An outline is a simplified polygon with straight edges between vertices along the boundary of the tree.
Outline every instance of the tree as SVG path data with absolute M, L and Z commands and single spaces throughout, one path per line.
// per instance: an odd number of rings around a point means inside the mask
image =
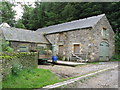
M 75 20 L 81 19 L 93 16 L 105 13 L 109 21 L 112 26 L 112 27 L 115 32 L 120 30 L 120 12 L 120 2 L 96 2 L 79 2 L 81 3 L 75 2 L 58 2 L 60 3 L 54 2 L 36 2 L 35 4 L 35 8 L 31 8 L 30 6 L 25 6 L 23 15 L 22 20 L 24 21 L 22 21 L 25 26 L 26 29 L 29 29 L 36 30 L 36 29 L 48 26 L 62 23 L 70 21 Z
M 15 11 L 11 8 L 15 5 L 11 3 L 6 1 L 2 1 L 4 2 L 0 2 L 0 13 L 1 15 L 0 20 L 1 22 L 0 23 L 5 22 L 9 24 L 10 26 L 14 26 L 15 20 L 15 16 L 14 18 L 15 14 Z
M 20 20 L 19 19 L 15 25 L 16 28 L 21 28 L 25 29 L 25 27 L 21 19 Z

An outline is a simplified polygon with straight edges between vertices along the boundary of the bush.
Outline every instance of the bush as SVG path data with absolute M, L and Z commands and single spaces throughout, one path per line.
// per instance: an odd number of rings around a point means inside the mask
M 116 54 L 120 54 L 120 33 L 118 32 L 116 32 L 115 37 L 115 50 Z
M 9 45 L 9 42 L 8 41 L 4 41 L 3 39 L 2 46 L 2 51 L 5 52 L 3 51 L 9 52 L 13 52 L 14 51 L 13 48 L 12 49 Z
M 111 61 L 120 61 L 120 55 L 118 54 L 114 55 L 111 59 Z
M 21 64 L 19 63 L 14 63 L 12 66 L 12 70 L 11 70 L 13 75 L 18 75 L 22 69 L 23 69 Z

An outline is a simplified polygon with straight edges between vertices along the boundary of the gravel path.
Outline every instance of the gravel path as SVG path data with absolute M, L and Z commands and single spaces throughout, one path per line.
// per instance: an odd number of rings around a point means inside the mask
M 62 78 L 66 78 L 71 77 L 78 76 L 92 72 L 102 69 L 109 68 L 107 67 L 112 67 L 119 64 L 117 63 L 119 62 L 101 62 L 98 64 L 90 64 L 84 65 L 73 67 L 67 66 L 57 65 L 51 66 L 53 65 L 39 65 L 38 68 L 48 69 L 55 73 L 57 75 Z
M 116 68 L 114 69 L 108 70 L 104 72 L 94 75 L 95 76 L 85 78 L 73 83 L 63 86 L 59 87 L 62 88 L 118 88 L 118 69 Z

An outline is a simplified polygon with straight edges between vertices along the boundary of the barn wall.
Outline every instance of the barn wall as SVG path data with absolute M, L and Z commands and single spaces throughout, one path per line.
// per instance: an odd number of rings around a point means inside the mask
M 92 36 L 91 28 L 87 29 L 84 29 L 71 31 L 59 33 L 51 34 L 47 35 L 47 37 L 51 43 L 56 45 L 57 47 L 57 55 L 59 50 L 58 49 L 59 47 L 57 46 L 62 45 L 64 46 L 63 56 L 64 56 L 69 60 L 71 60 L 73 51 L 73 44 L 80 44 L 80 54 L 86 54 L 86 55 L 92 52 L 93 51 L 93 47 L 91 46 L 90 46 L 93 41 Z M 88 58 L 89 58 L 90 61 L 90 54 Z
M 19 51 L 20 47 L 23 46 L 28 47 L 29 52 L 30 50 L 34 50 L 36 48 L 37 44 L 33 43 L 22 42 L 18 42 L 10 41 L 10 45 L 14 50 L 15 51 Z
M 103 42 L 103 41 L 108 43 L 109 45 L 109 57 L 110 59 L 113 55 L 115 51 L 115 46 L 114 33 L 111 26 L 110 26 L 109 22 L 106 17 L 105 15 L 94 27 L 93 34 L 94 32 L 93 37 L 94 39 L 95 37 L 94 42 L 94 51 L 95 57 L 94 55 L 95 60 L 99 60 L 99 56 L 100 52 L 99 53 L 100 48 L 99 47 L 101 42 Z M 106 39 L 103 39 L 102 34 L 102 29 L 105 28 L 106 28 L 107 32 Z
M 24 42 L 20 42 L 10 41 L 10 45 L 14 50 L 15 51 L 19 51 L 20 47 L 23 46 L 28 47 L 28 51 L 32 51 L 36 50 L 37 47 L 42 46 L 49 47 L 51 45 L 45 44 L 40 44 L 32 43 Z

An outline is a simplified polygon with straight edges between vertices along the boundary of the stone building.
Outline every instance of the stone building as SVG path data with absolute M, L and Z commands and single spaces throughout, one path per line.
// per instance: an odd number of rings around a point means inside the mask
M 33 51 L 36 49 L 34 48 L 42 47 L 46 47 L 46 48 L 51 45 L 51 44 L 56 46 L 57 47 L 56 52 L 57 50 L 57 55 L 63 59 L 71 60 L 79 60 L 98 61 L 107 61 L 113 56 L 115 48 L 114 43 L 115 43 L 114 38 L 114 33 L 110 24 L 108 20 L 105 15 L 106 14 L 101 14 L 103 15 L 94 16 L 86 18 L 64 23 L 43 28 L 41 28 L 35 31 L 26 30 L 24 29 L 20 29 L 12 27 L 8 27 L 8 26 L 6 23 L 7 27 L 1 26 L 0 29 L 0 37 L 4 36 L 3 37 L 4 39 L 10 42 L 10 46 L 16 51 Z M 2 41 L 0 38 L 0 42 Z
M 0 35 L 3 39 L 4 40 L 9 41 L 9 46 L 13 48 L 15 52 L 16 51 L 20 51 L 24 52 L 29 51 L 34 51 L 39 47 L 47 47 L 47 45 L 51 45 L 50 44 L 46 38 L 45 38 L 43 34 L 35 32 L 35 31 L 28 30 L 15 28 L 13 27 L 8 27 L 2 26 L 0 29 Z
M 61 24 L 51 26 L 43 28 L 38 29 L 36 32 L 41 33 L 45 33 L 47 38 L 51 44 L 56 45 L 57 49 L 57 55 L 61 57 L 65 57 L 68 60 L 73 60 L 78 58 L 79 60 L 84 59 L 85 61 L 85 59 L 89 61 L 99 61 L 97 60 L 103 61 L 107 61 L 113 56 L 115 48 L 114 43 L 114 33 L 110 24 L 108 20 L 105 15 L 106 14 L 102 14 L 102 15 L 95 16 L 77 20 Z

